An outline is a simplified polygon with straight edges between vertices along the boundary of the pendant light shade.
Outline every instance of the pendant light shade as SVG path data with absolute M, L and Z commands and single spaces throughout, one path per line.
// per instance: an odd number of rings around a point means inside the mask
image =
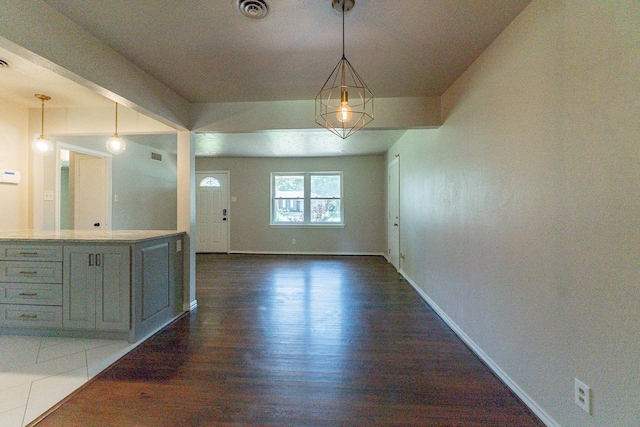
M 44 102 L 52 99 L 48 95 L 36 94 L 35 96 L 41 100 L 41 132 L 40 136 L 33 141 L 32 146 L 33 151 L 38 154 L 42 155 L 46 155 L 51 154 L 54 150 L 54 146 L 52 142 L 44 135 Z
M 338 136 L 345 139 L 365 126 L 374 119 L 374 95 L 345 56 L 344 51 L 344 14 L 353 8 L 355 0 L 332 0 L 332 7 L 342 13 L 343 23 L 343 56 L 335 67 L 316 97 L 315 108 L 315 121 L 319 124 Z
M 116 103 L 115 110 L 115 132 L 113 136 L 109 138 L 106 144 L 108 151 L 114 154 L 120 154 L 125 151 L 126 147 L 126 143 L 118 134 L 118 103 Z

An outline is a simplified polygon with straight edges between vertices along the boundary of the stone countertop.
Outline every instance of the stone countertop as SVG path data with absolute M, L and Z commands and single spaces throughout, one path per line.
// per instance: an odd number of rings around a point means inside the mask
M 133 243 L 164 237 L 176 236 L 184 233 L 174 230 L 17 230 L 13 231 L 0 231 L 0 243 L 23 242 L 102 242 Z

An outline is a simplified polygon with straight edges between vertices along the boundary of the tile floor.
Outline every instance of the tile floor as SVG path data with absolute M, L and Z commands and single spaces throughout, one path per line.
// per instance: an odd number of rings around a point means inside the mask
M 86 339 L 37 337 L 5 335 L 0 335 L 0 427 L 22 427 L 27 425 L 39 416 L 132 349 L 136 346 L 125 341 Z

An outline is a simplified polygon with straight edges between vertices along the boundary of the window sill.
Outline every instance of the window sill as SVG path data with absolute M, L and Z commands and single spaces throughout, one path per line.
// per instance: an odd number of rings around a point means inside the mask
M 344 228 L 345 224 L 341 223 L 337 223 L 333 224 L 323 223 L 325 224 L 269 224 L 270 228 Z

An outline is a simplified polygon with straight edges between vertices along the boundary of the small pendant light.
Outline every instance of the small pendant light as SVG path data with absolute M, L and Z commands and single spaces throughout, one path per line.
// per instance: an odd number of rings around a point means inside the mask
M 54 150 L 54 146 L 52 142 L 44 136 L 44 102 L 52 99 L 49 96 L 41 94 L 35 94 L 36 97 L 41 100 L 42 104 L 41 111 L 41 132 L 40 136 L 33 141 L 32 146 L 33 151 L 41 155 L 46 155 L 51 154 Z
M 108 151 L 114 154 L 120 154 L 125 151 L 126 147 L 126 143 L 118 134 L 118 102 L 115 105 L 115 132 L 113 136 L 109 138 L 106 144 Z

